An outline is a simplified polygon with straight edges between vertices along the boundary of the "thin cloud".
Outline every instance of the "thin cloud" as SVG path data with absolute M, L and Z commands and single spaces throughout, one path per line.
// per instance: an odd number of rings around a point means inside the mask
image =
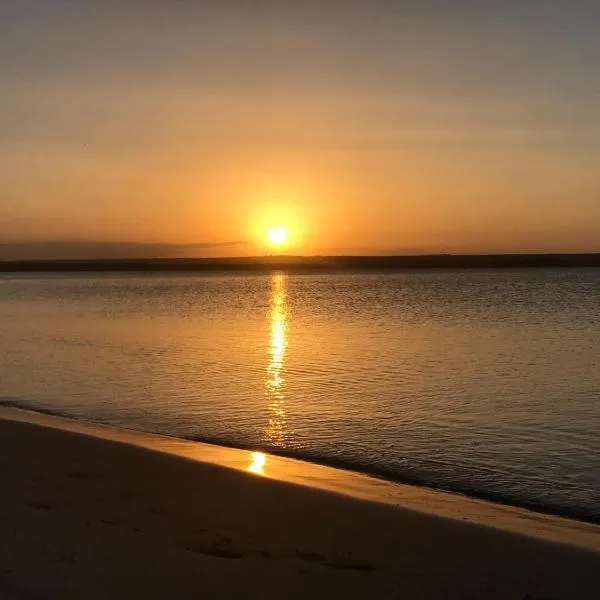
M 210 250 L 247 245 L 245 241 L 236 240 L 219 242 L 200 242 L 189 244 L 176 244 L 125 242 L 64 241 L 20 242 L 0 243 L 0 260 L 6 261 L 10 260 L 79 259 L 100 259 L 155 258 L 180 257 L 185 255 L 186 251 Z
M 245 245 L 249 243 L 246 241 L 227 241 L 225 242 L 203 243 L 199 243 L 180 245 L 176 245 L 172 247 L 184 249 L 185 248 L 210 248 L 229 247 L 234 246 Z

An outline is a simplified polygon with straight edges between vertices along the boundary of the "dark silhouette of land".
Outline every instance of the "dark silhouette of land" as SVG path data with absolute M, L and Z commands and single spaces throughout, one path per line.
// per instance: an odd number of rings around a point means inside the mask
M 600 267 L 600 253 L 581 254 L 508 254 L 486 255 L 421 255 L 399 256 L 277 256 L 226 258 L 111 259 L 79 260 L 38 260 L 0 261 L 0 272 L 109 272 L 196 271 L 235 271 L 256 272 L 278 270 L 296 271 L 393 270 L 436 269 L 475 269 Z

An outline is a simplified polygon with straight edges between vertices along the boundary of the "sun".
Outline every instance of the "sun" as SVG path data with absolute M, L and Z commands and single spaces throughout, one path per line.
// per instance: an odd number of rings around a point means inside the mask
M 267 232 L 267 237 L 271 243 L 278 246 L 283 244 L 287 241 L 288 237 L 288 231 L 286 227 L 280 226 L 276 226 L 270 228 Z

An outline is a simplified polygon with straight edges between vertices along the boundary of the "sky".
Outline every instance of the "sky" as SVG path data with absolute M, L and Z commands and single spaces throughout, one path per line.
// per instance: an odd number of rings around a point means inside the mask
M 79 250 L 102 254 L 146 246 L 151 253 L 182 255 L 325 254 L 370 254 L 600 251 L 600 35 L 600 2 L 579 0 L 479 1 L 405 0 L 231 0 L 221 3 L 198 0 L 0 0 L 0 248 L 36 248 L 49 258 Z M 286 226 L 290 238 L 278 250 L 268 246 L 266 232 L 272 226 Z

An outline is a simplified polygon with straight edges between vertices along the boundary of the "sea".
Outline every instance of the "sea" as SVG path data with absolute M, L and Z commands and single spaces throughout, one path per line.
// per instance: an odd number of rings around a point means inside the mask
M 0 274 L 0 404 L 172 436 L 280 454 L 396 480 L 600 523 L 600 268 L 542 269 L 226 273 Z

